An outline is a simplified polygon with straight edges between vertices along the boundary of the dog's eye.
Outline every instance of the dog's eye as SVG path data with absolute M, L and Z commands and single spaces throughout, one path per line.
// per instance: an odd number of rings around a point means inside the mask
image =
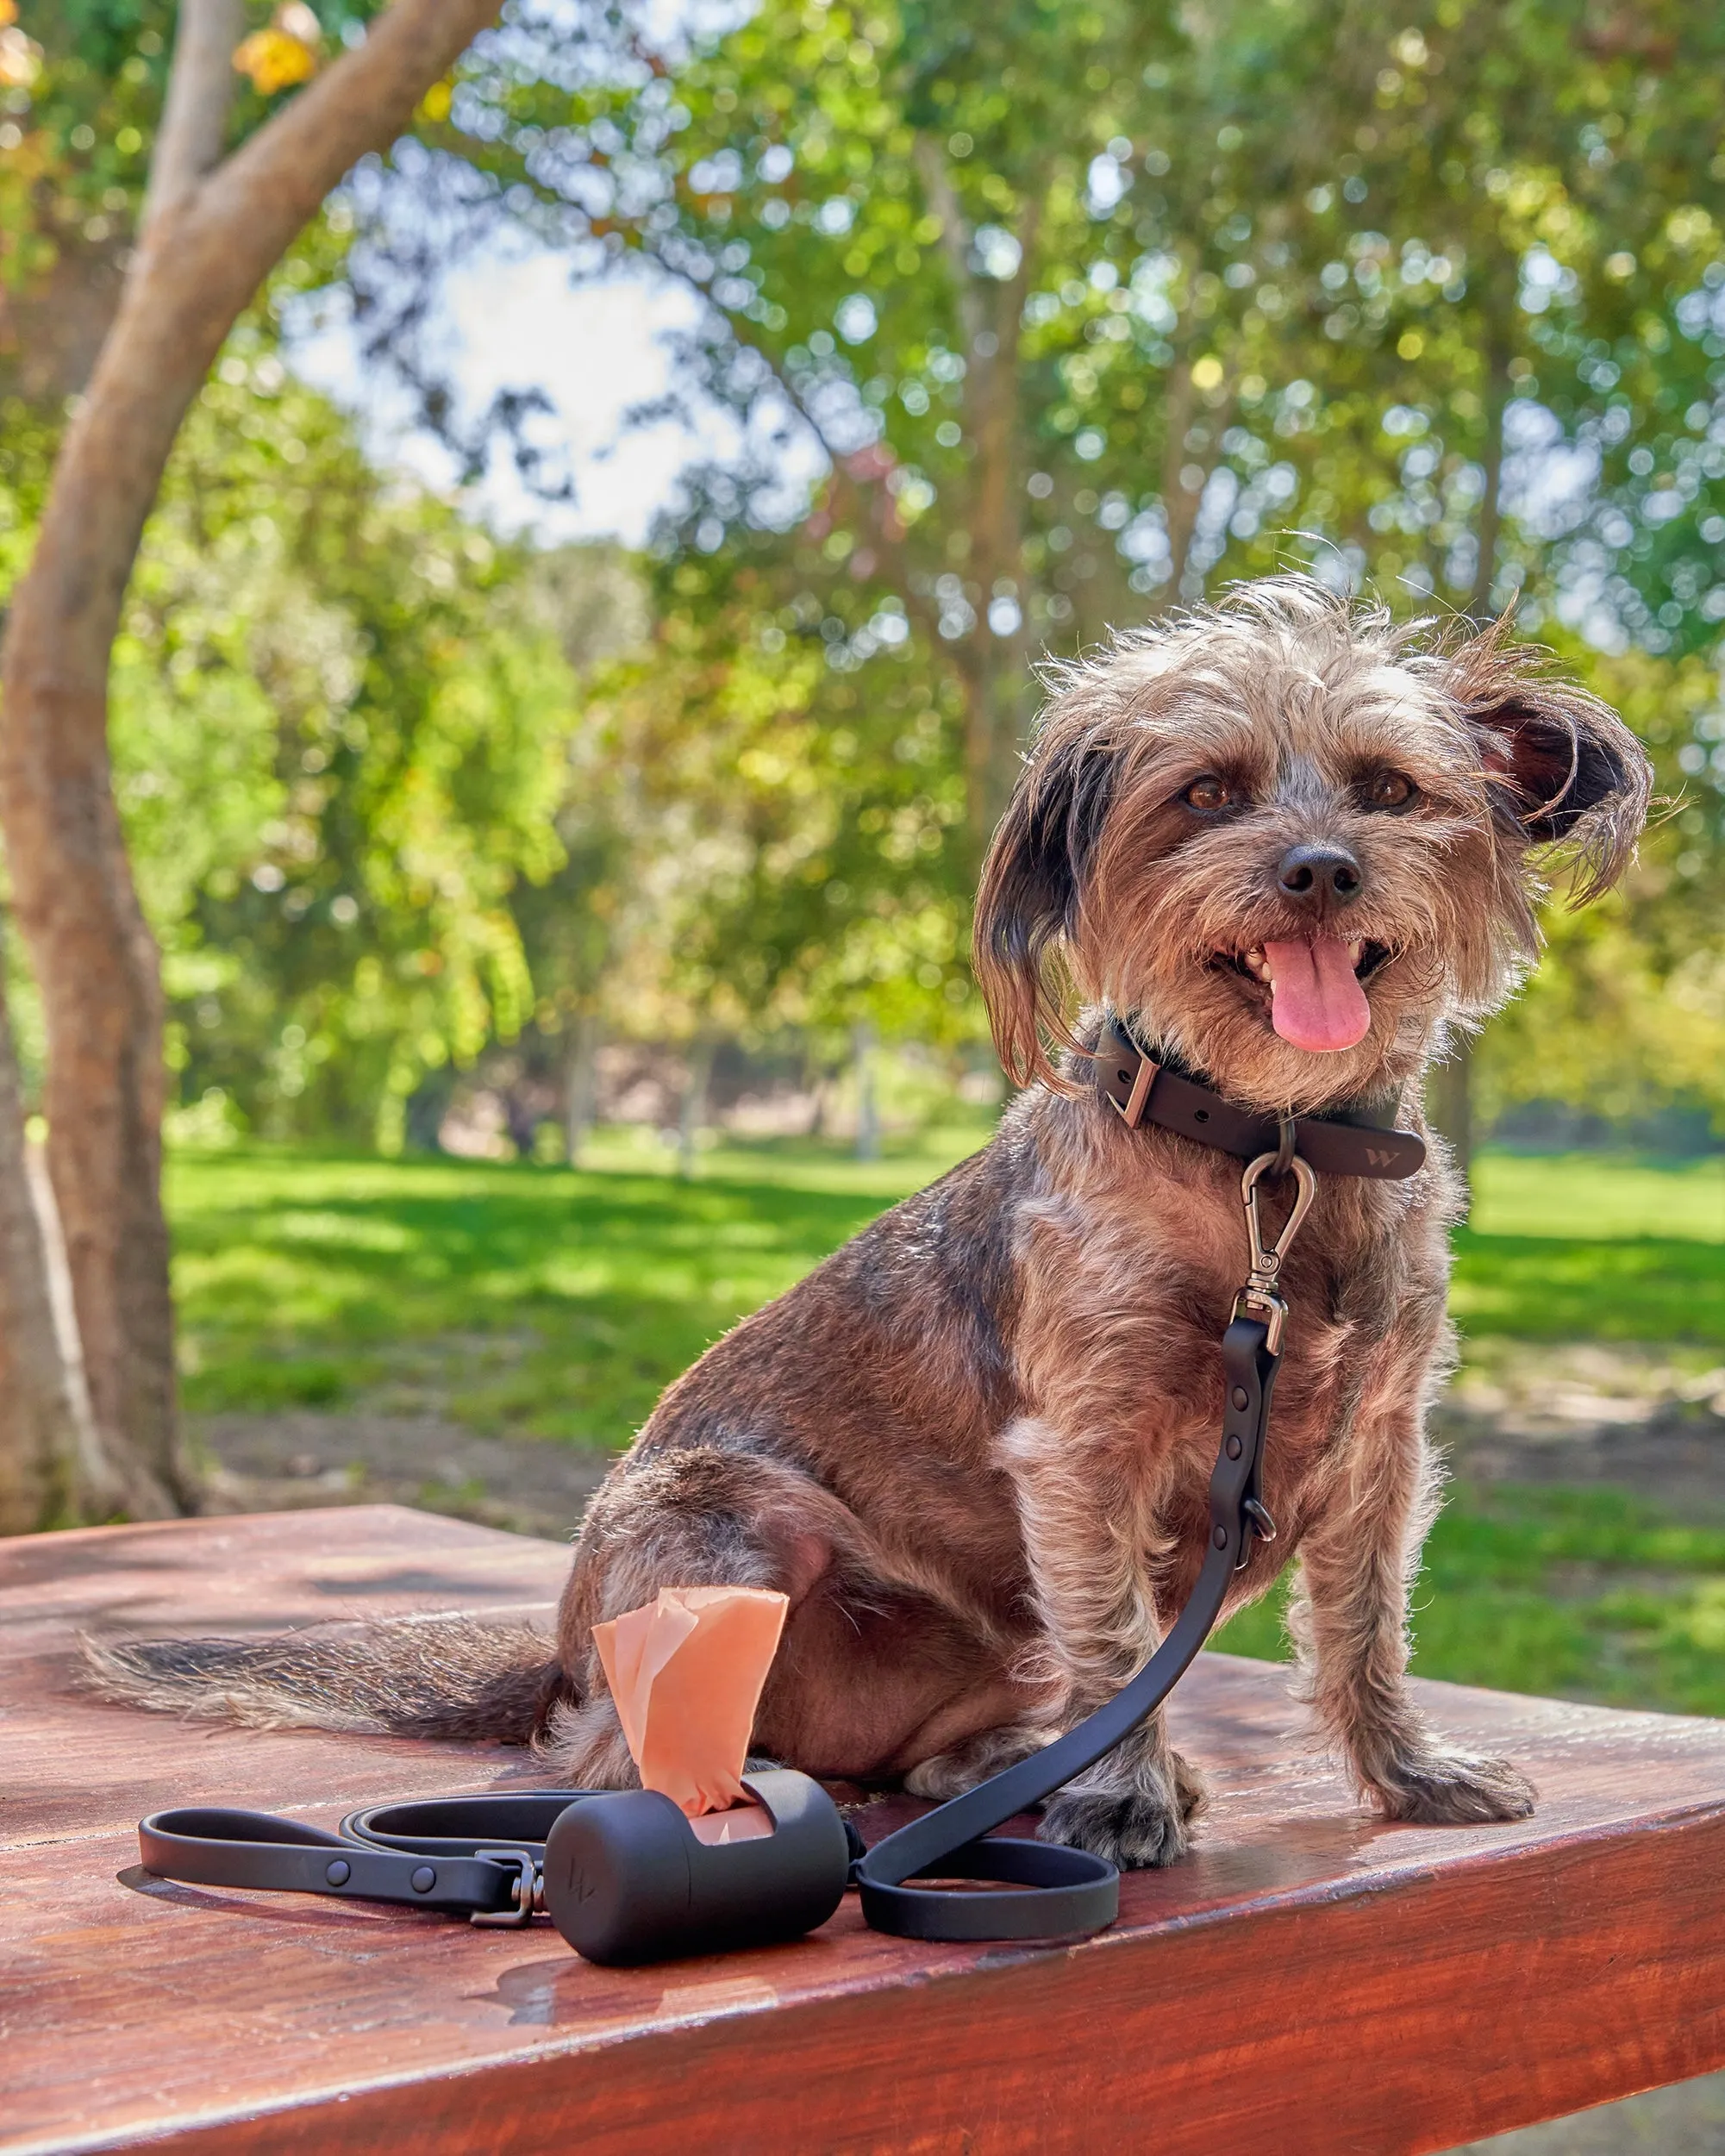
M 1226 781 L 1216 774 L 1205 774 L 1194 780 L 1184 790 L 1181 797 L 1191 807 L 1202 812 L 1213 813 L 1223 810 L 1235 804 L 1235 795 Z
M 1417 791 L 1413 781 L 1403 773 L 1386 769 L 1377 773 L 1366 782 L 1363 791 L 1367 806 L 1378 809 L 1397 809 L 1407 806 L 1413 801 Z

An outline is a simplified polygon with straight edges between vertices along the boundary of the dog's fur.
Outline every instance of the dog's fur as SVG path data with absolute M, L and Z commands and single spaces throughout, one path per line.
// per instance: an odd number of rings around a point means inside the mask
M 791 1608 L 756 1727 L 759 1752 L 824 1777 L 892 1779 L 941 1797 L 1043 1745 L 1141 1667 L 1195 1580 L 1222 1398 L 1217 1342 L 1245 1265 L 1238 1162 L 1155 1129 L 1129 1130 L 1090 1087 L 1086 1056 L 1105 1003 L 1239 1103 L 1271 1114 L 1387 1097 L 1403 1126 L 1422 1128 L 1422 1078 L 1435 1049 L 1503 1002 L 1534 953 L 1537 848 L 1566 843 L 1584 897 L 1605 888 L 1629 859 L 1649 798 L 1647 759 L 1615 716 L 1495 630 L 1463 643 L 1424 637 L 1299 578 L 1250 585 L 1055 671 L 1034 744 L 985 866 L 976 922 L 978 970 L 1018 1095 L 986 1149 L 892 1211 L 716 1345 L 670 1390 L 587 1511 L 551 1658 L 512 1647 L 501 1670 L 453 1629 L 447 1703 L 394 1695 L 387 1639 L 365 1664 L 337 1648 L 308 1671 L 300 1647 L 140 1642 L 98 1653 L 103 1683 L 142 1704 L 539 1740 L 575 1784 L 626 1786 L 634 1779 L 591 1630 L 672 1584 L 739 1583 L 783 1590 Z M 1512 1765 L 1461 1755 L 1422 1723 L 1404 1692 L 1409 1589 L 1435 1497 L 1422 1421 L 1448 1360 L 1446 1227 L 1456 1212 L 1457 1180 L 1440 1147 L 1409 1183 L 1326 1180 L 1284 1278 L 1291 1311 L 1264 1479 L 1280 1538 L 1239 1577 L 1234 1603 L 1259 1597 L 1297 1553 L 1294 1628 L 1318 1725 L 1384 1816 L 1444 1822 L 1521 1816 L 1533 1793 Z M 1271 1029 L 1265 991 L 1229 959 L 1310 927 L 1278 889 L 1276 866 L 1294 843 L 1345 843 L 1365 874 L 1346 932 L 1385 952 L 1368 979 L 1371 1030 L 1354 1049 L 1310 1054 Z M 1047 1805 L 1042 1834 L 1140 1865 L 1178 1857 L 1203 1788 L 1156 1717 Z M 1205 816 L 1183 799 L 1200 774 L 1219 774 L 1241 806 Z M 1415 782 L 1407 806 L 1370 807 L 1369 782 L 1387 769 Z

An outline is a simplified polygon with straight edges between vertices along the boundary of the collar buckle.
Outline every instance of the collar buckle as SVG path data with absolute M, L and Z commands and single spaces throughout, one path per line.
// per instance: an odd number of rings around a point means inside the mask
M 1140 1061 L 1127 1099 L 1123 1103 L 1110 1091 L 1104 1094 L 1129 1129 L 1137 1129 L 1154 1082 L 1161 1066 L 1132 1043 Z

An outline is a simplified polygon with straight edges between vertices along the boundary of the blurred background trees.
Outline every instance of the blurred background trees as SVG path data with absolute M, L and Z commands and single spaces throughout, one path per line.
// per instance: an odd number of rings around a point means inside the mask
M 571 96 L 541 77 L 477 75 L 463 112 L 513 213 L 585 259 L 635 259 L 703 297 L 682 379 L 737 414 L 744 454 L 694 472 L 657 546 L 657 615 L 729 651 L 753 612 L 754 648 L 825 739 L 857 744 L 855 775 L 922 766 L 912 805 L 855 798 L 847 822 L 881 869 L 836 877 L 817 852 L 805 858 L 841 909 L 872 914 L 877 968 L 938 998 L 954 983 L 934 957 L 902 958 L 880 923 L 944 906 L 961 935 L 966 892 L 1035 700 L 1029 661 L 1245 576 L 1299 561 L 1411 610 L 1487 618 L 1504 607 L 1585 668 L 1605 666 L 1662 759 L 1671 809 L 1634 891 L 1594 928 L 1569 925 L 1541 1000 L 1439 1081 L 1453 1128 L 1547 1101 L 1651 1127 L 1709 1097 L 1719 822 L 1716 651 L 1725 609 L 1721 223 L 1725 161 L 1712 86 L 1725 29 L 1676 9 L 1253 5 L 1191 12 L 1021 0 L 1003 8 L 769 5 L 669 65 L 612 66 Z M 756 910 L 760 947 L 782 964 L 789 923 Z M 823 475 L 802 496 L 784 478 L 797 453 Z M 1591 1058 L 1587 1036 L 1609 1010 L 1613 1054 Z M 806 931 L 824 954 L 839 922 L 816 910 Z
M 141 903 L 162 950 L 168 1109 L 184 1132 L 436 1146 L 479 1090 L 500 1103 L 487 1145 L 572 1153 L 634 1048 L 653 1119 L 692 1131 L 745 1055 L 821 1116 L 844 1066 L 909 1043 L 949 1083 L 986 1061 L 966 957 L 970 890 L 1036 702 L 1034 663 L 1246 577 L 1296 563 L 1413 613 L 1516 616 L 1623 709 L 1654 751 L 1667 803 L 1627 889 L 1584 920 L 1553 911 L 1549 963 L 1448 1085 L 1447 1119 L 1490 1131 L 1701 1146 L 1725 1126 L 1725 147 L 1716 101 L 1725 22 L 1709 11 L 1587 0 L 1241 0 L 1202 10 L 1112 0 L 764 4 L 674 19 L 520 0 L 422 98 L 409 129 L 339 189 L 234 329 L 176 447 L 121 614 L 110 684 L 112 779 Z M 731 416 L 733 449 L 692 464 L 646 549 L 538 545 L 490 528 L 470 500 L 378 466 L 364 427 L 299 378 L 294 331 L 308 296 L 345 295 L 374 378 L 391 379 L 474 478 L 497 455 L 554 493 L 556 426 L 533 372 L 476 413 L 431 328 L 448 270 L 510 235 L 563 255 L 577 279 L 634 271 L 697 297 L 671 402 Z M 138 228 L 176 18 L 166 0 L 0 1 L 0 584 L 28 564 L 55 452 L 114 313 Z M 228 138 L 244 140 L 366 29 L 372 9 L 243 9 Z M 44 1028 L 26 954 L 13 951 L 13 1004 L 28 1093 L 41 1098 Z
M 357 159 L 393 141 L 465 45 L 497 15 L 500 0 L 395 0 L 372 21 L 337 18 L 343 48 L 322 65 L 325 24 L 303 0 L 287 0 L 248 38 L 241 0 L 181 0 L 143 188 L 116 261 L 117 297 L 99 277 L 84 279 L 108 316 L 84 383 L 66 398 L 24 566 L 9 591 L 0 663 L 0 812 L 14 910 L 41 1000 L 45 1041 L 46 1162 L 58 1223 L 43 1222 L 39 1254 L 48 1266 L 60 1237 L 79 1347 L 77 1364 L 105 1471 L 91 1480 L 92 1452 L 53 1437 L 65 1419 L 14 1382 L 0 1397 L 8 1447 L 34 1458 L 58 1442 L 62 1457 L 43 1485 L 72 1491 L 73 1509 L 184 1508 L 195 1493 L 179 1438 L 168 1240 L 160 1194 L 165 1034 L 159 952 L 141 898 L 113 790 L 109 692 L 115 643 L 140 541 L 183 421 L 240 315 Z M 109 147 L 86 117 L 67 125 L 66 106 L 101 80 L 116 23 L 141 34 L 130 9 L 96 5 L 56 21 L 61 67 L 13 20 L 1 28 L 12 116 L 3 133 L 23 173 L 24 209 L 46 208 L 41 247 L 17 249 L 14 335 L 28 376 L 31 309 L 53 309 L 55 273 L 77 267 L 80 245 L 99 248 L 132 202 L 117 172 L 88 218 L 61 168 L 60 147 L 106 164 Z M 16 1119 L 18 1089 L 8 1067 L 0 1100 L 14 1123 L 0 1147 L 8 1263 L 0 1271 L 0 1342 L 15 1380 L 53 1344 L 41 1329 L 23 1339 L 38 1302 Z M 141 89 L 150 84 L 149 54 L 135 53 L 119 70 Z M 143 130 L 128 120 L 112 139 L 142 148 Z M 243 77 L 257 94 L 252 110 L 235 94 Z

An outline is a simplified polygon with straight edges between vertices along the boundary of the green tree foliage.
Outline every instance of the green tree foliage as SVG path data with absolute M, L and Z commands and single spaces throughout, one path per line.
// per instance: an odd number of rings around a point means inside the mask
M 748 447 L 741 465 L 697 472 L 651 564 L 650 631 L 578 691 L 597 647 L 569 626 L 593 565 L 537 565 L 370 476 L 334 417 L 275 377 L 264 344 L 233 354 L 164 503 L 119 660 L 120 767 L 153 916 L 165 928 L 190 1088 L 221 1084 L 259 1117 L 398 1122 L 403 1086 L 525 1021 L 566 1035 L 577 1017 L 683 1037 L 871 1022 L 932 1037 L 975 1025 L 962 963 L 974 866 L 1034 703 L 1034 659 L 1293 559 L 1415 609 L 1518 608 L 1627 709 L 1657 753 L 1672 809 L 1625 897 L 1582 921 L 1553 913 L 1554 959 L 1485 1057 L 1489 1099 L 1718 1097 L 1720 623 L 1725 619 L 1725 152 L 1716 106 L 1725 20 L 1666 0 L 1629 12 L 1510 0 L 1234 0 L 1219 9 L 1053 0 L 767 0 L 722 34 L 668 53 L 523 5 L 421 109 L 416 148 L 364 182 L 286 272 L 303 287 L 341 273 L 350 229 L 406 233 L 393 320 L 409 337 L 435 240 L 514 219 L 591 269 L 633 259 L 702 297 L 683 381 L 737 413 Z M 0 277 L 20 291 L 59 250 L 118 247 L 130 230 L 171 23 L 166 0 L 25 1 L 28 82 L 0 92 Z M 28 429 L 13 429 L 5 553 L 29 525 Z M 787 443 L 819 470 L 806 497 L 784 478 Z M 367 10 L 320 4 L 332 47 Z M 434 416 L 439 384 L 402 345 Z
M 651 638 L 595 678 L 583 753 L 589 769 L 564 826 L 572 854 L 578 818 L 593 858 L 602 832 L 613 838 L 610 870 L 587 904 L 607 925 L 600 1008 L 608 1023 L 630 1032 L 689 1038 L 716 1033 L 758 1039 L 785 1027 L 834 1028 L 864 1019 L 936 1041 L 973 1029 L 966 947 L 967 909 L 953 890 L 942 858 L 963 811 L 962 784 L 944 756 L 945 722 L 925 676 L 905 658 L 874 667 L 866 695 L 832 669 L 817 620 L 778 626 L 751 563 L 679 564 L 662 580 Z M 878 633 L 908 643 L 903 616 L 885 616 Z
M 1599 604 L 1653 649 L 1673 598 L 1692 635 L 1722 607 L 1714 372 L 1725 179 L 1713 95 L 1725 27 L 1675 5 L 1600 25 L 1588 9 L 1448 0 L 1407 9 L 1257 0 L 1202 15 L 1137 6 L 834 4 L 773 0 L 681 66 L 596 91 L 475 68 L 465 115 L 490 165 L 553 234 L 591 235 L 697 290 L 709 304 L 705 382 L 771 434 L 775 418 L 809 430 L 832 467 L 797 575 L 854 620 L 891 594 L 915 625 L 928 665 L 956 673 L 969 716 L 974 805 L 991 807 L 1022 718 L 1026 647 L 1096 635 L 1107 622 L 1288 556 L 1335 547 L 1354 573 L 1483 606 L 1520 580 Z M 771 454 L 740 483 L 712 474 L 681 534 L 691 553 L 784 521 Z M 1530 482 L 1560 429 L 1584 486 L 1574 516 Z M 1516 528 L 1498 563 L 1496 529 L 1506 507 Z
M 262 1128 L 347 1128 L 400 1143 L 404 1103 L 426 1071 L 471 1061 L 491 1039 L 512 1039 L 532 1012 L 535 995 L 510 901 L 519 882 L 547 879 L 564 864 L 554 819 L 565 797 L 578 706 L 575 675 L 541 599 L 541 569 L 525 551 L 498 543 L 442 502 L 380 475 L 361 455 L 349 423 L 290 376 L 256 333 L 237 338 L 185 429 L 141 558 L 115 662 L 116 785 L 175 1014 L 171 1050 L 191 1099 L 217 1086 Z
M 1572 647 L 1564 655 L 1590 673 L 1595 687 L 1628 718 L 1653 751 L 1664 797 L 1644 842 L 1640 866 L 1620 891 L 1582 916 L 1548 909 L 1549 955 L 1521 998 L 1488 1032 L 1481 1047 L 1483 1103 L 1488 1113 L 1534 1102 L 1561 1103 L 1644 1129 L 1672 1106 L 1705 1107 L 1717 1128 L 1725 1131 L 1725 759 L 1716 746 L 1725 736 L 1725 712 L 1716 656 L 1600 655 Z
M 1492 612 L 1518 595 L 1522 626 L 1641 654 L 1616 686 L 1686 793 L 1628 898 L 1585 928 L 1559 917 L 1545 985 L 1495 1053 L 1502 1097 L 1554 1072 L 1603 1097 L 1578 1043 L 1612 1013 L 1606 973 L 1669 1013 L 1706 968 L 1703 891 L 1720 845 L 1709 667 L 1725 607 L 1725 210 L 1716 91 L 1725 24 L 1675 4 L 1605 17 L 1591 8 L 1446 0 L 1392 10 L 1339 0 L 1249 0 L 1219 9 L 767 0 L 737 27 L 679 58 L 573 81 L 475 61 L 451 109 L 478 163 L 550 239 L 652 264 L 707 303 L 690 370 L 743 420 L 754 453 L 743 468 L 702 472 L 663 547 L 666 614 L 722 673 L 743 653 L 781 684 L 784 737 L 857 743 L 840 822 L 798 821 L 789 791 L 776 812 L 804 834 L 793 872 L 750 882 L 737 853 L 693 911 L 759 992 L 832 978 L 832 950 L 872 950 L 878 995 L 919 978 L 885 929 L 903 874 L 956 922 L 1031 706 L 1030 660 L 1228 581 L 1302 559 L 1410 608 Z M 905 736 L 900 704 L 922 707 L 917 842 L 907 865 L 886 797 Z M 786 496 L 784 439 L 815 444 L 825 471 L 808 503 Z M 1641 1028 L 1640 1078 L 1696 1072 Z M 852 872 L 837 874 L 823 831 L 849 825 Z M 832 773 L 788 765 L 830 813 Z M 1631 939 L 1638 967 L 1603 963 L 1612 933 Z M 856 937 L 809 897 L 822 878 Z M 681 709 L 709 713 L 686 682 Z

